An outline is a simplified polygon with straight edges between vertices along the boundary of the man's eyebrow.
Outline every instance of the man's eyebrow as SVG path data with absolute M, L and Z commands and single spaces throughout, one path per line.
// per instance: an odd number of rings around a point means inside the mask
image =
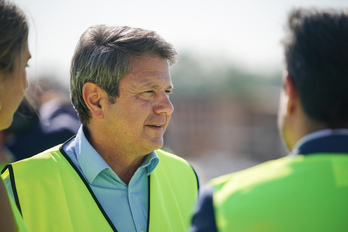
M 156 84 L 152 85 L 150 84 L 148 85 L 144 85 L 143 87 L 151 89 L 159 89 L 162 87 Z M 172 85 L 168 85 L 168 86 L 164 88 L 166 89 L 172 89 L 175 87 Z

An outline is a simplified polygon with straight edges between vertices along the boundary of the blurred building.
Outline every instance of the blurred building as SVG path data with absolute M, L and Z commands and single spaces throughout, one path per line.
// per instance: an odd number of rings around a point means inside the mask
M 213 94 L 208 96 L 204 95 L 184 96 L 186 95 L 173 95 L 172 99 L 175 109 L 170 123 L 165 136 L 165 145 L 179 155 L 191 161 L 204 182 L 214 177 L 224 174 L 241 170 L 265 161 L 286 155 L 286 151 L 278 132 L 277 125 L 277 115 L 279 94 L 279 90 L 268 89 L 267 94 L 260 92 L 251 98 L 246 98 L 238 96 Z

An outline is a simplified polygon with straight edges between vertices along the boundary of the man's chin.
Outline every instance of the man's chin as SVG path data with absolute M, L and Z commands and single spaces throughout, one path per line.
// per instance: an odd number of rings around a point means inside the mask
M 162 148 L 164 144 L 163 138 L 158 138 L 160 139 L 153 140 L 152 143 L 152 150 L 156 150 Z

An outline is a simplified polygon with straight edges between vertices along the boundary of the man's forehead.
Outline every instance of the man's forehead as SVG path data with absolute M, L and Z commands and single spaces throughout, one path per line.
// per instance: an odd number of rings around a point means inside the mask
M 142 87 L 146 87 L 155 89 L 162 88 L 163 86 L 166 88 L 173 88 L 173 86 L 170 75 L 169 75 L 165 77 L 160 77 L 156 76 L 150 77 L 152 76 L 145 77 L 139 80 L 138 85 Z

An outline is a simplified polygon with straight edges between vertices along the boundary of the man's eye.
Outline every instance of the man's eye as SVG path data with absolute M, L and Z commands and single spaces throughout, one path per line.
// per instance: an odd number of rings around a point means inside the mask
M 146 91 L 142 93 L 143 95 L 147 96 L 151 96 L 152 95 L 154 91 L 152 90 L 148 90 L 150 91 Z

